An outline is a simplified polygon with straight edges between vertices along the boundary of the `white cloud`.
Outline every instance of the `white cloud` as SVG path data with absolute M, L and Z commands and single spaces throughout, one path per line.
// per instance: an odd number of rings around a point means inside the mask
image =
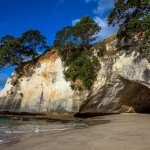
M 117 33 L 118 29 L 118 26 L 112 27 L 108 26 L 107 19 L 107 17 L 105 18 L 104 19 L 98 16 L 95 16 L 94 19 L 95 22 L 98 23 L 98 24 L 101 28 L 100 32 L 98 34 L 98 39 L 95 41 L 97 42 L 106 38 L 116 33 Z M 78 21 L 79 23 L 80 19 L 76 19 L 72 21 L 72 25 L 75 25 Z
M 95 22 L 99 24 L 99 26 L 101 26 L 103 28 L 107 27 L 107 23 L 106 19 L 101 19 L 100 17 L 96 16 L 94 19 Z
M 114 34 L 118 31 L 118 26 L 113 27 L 109 27 L 107 22 L 107 18 L 105 18 L 103 19 L 97 16 L 94 18 L 95 22 L 96 22 L 100 25 L 98 26 L 101 26 L 101 29 L 99 33 L 98 32 L 98 37 L 97 41 L 104 39 Z
M 104 0 L 99 0 L 97 7 L 93 10 L 94 15 L 95 14 L 99 14 L 97 15 L 103 16 L 104 14 L 105 13 L 110 10 L 113 9 L 114 5 L 114 0 L 106 0 L 108 1 Z
M 95 21 L 96 22 L 100 25 L 98 26 L 101 26 L 101 31 L 99 32 L 97 41 L 101 40 L 110 36 L 113 34 L 117 33 L 118 29 L 118 26 L 112 27 L 108 26 L 107 17 L 104 17 L 106 18 L 103 17 L 107 15 L 104 13 L 108 13 L 108 11 L 112 10 L 114 6 L 114 0 L 83 0 L 86 2 L 84 3 L 96 2 L 97 4 L 96 8 L 93 9 L 93 14 L 95 14 L 95 16 L 93 17 Z
M 114 1 L 116 0 L 83 0 L 86 2 L 84 3 L 97 2 L 97 7 L 93 9 L 93 13 L 96 14 L 100 15 L 101 16 L 107 11 L 112 9 L 114 6 Z
M 84 0 L 85 3 L 96 2 L 97 4 L 96 8 L 93 9 L 93 13 L 95 16 L 93 17 L 94 21 L 98 23 L 101 28 L 100 32 L 98 34 L 98 38 L 96 42 L 97 42 L 106 38 L 116 33 L 117 33 L 117 32 L 119 28 L 118 26 L 112 27 L 113 26 L 108 26 L 107 18 L 105 13 L 109 13 L 107 12 L 110 11 L 112 8 L 113 10 L 114 4 L 114 0 Z M 74 25 L 81 19 L 76 19 L 72 21 L 72 25 Z
M 117 33 L 119 27 L 118 26 L 112 27 L 113 26 L 108 26 L 107 17 L 104 18 L 106 12 L 107 14 L 108 12 L 108 11 L 112 10 L 114 6 L 114 0 L 98 0 L 97 6 L 93 11 L 93 12 L 96 16 L 94 18 L 95 22 L 96 22 L 101 26 L 101 30 L 99 34 L 98 35 L 98 40 L 101 40 L 110 36 L 113 34 Z
M 72 25 L 74 25 L 81 20 L 79 19 L 75 19 L 73 20 L 72 21 Z

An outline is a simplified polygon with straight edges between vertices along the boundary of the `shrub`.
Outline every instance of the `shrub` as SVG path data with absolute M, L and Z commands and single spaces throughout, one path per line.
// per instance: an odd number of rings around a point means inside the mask
M 82 88 L 90 89 L 96 76 L 96 73 L 99 67 L 99 63 L 97 57 L 95 56 L 94 55 L 92 51 L 85 51 L 81 53 L 80 56 L 77 57 L 76 60 L 71 63 L 66 71 L 64 72 L 66 79 L 70 79 L 74 82 L 72 83 L 74 84 L 76 80 L 80 80 L 82 83 L 82 87 L 81 87 L 78 85 L 75 87 L 80 88 L 84 89 Z M 71 87 L 74 87 L 73 84 Z

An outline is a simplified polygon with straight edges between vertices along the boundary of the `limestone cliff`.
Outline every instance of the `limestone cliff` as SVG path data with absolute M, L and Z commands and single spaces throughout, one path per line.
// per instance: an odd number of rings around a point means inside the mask
M 64 113 L 69 112 L 67 113 L 72 113 L 77 112 L 81 103 L 80 99 L 85 99 L 86 95 L 86 91 L 79 93 L 76 91 L 72 91 L 70 87 L 70 83 L 66 81 L 64 77 L 63 72 L 64 69 L 63 64 L 60 58 L 55 50 L 51 51 L 53 52 L 47 52 L 45 55 L 41 56 L 37 62 L 24 64 L 22 67 L 13 72 L 13 73 L 6 83 L 5 87 L 0 93 L 0 111 L 24 112 L 37 113 L 49 112 Z M 83 93 L 82 96 L 81 95 L 80 97 L 81 93 Z
M 55 50 L 48 52 L 44 55 L 39 58 L 36 62 L 24 64 L 22 68 L 18 71 L 16 70 L 8 80 L 6 84 L 4 89 L 0 93 L 0 111 L 26 112 L 59 113 L 92 113 L 96 114 L 103 113 L 111 113 L 134 112 L 150 112 L 150 65 L 149 61 L 145 58 L 140 58 L 139 54 L 134 52 L 140 47 L 136 46 L 132 47 L 133 51 L 127 54 L 125 48 L 117 52 L 116 45 L 116 40 L 106 44 L 107 54 L 103 57 L 99 57 L 100 64 L 100 68 L 97 74 L 97 78 L 96 78 L 91 91 L 73 91 L 70 87 L 70 82 L 66 81 L 63 74 L 64 69 L 63 63 Z M 99 49 L 98 45 L 91 48 L 95 51 Z
M 146 113 L 150 112 L 150 64 L 147 59 L 138 59 L 139 55 L 135 54 L 135 51 L 131 52 L 133 53 L 127 55 L 127 54 L 123 52 L 117 53 L 114 56 L 108 57 L 106 61 L 101 61 L 101 69 L 99 70 L 97 78 L 95 82 L 92 90 L 87 99 L 82 104 L 80 107 L 80 113 L 112 113 L 135 112 L 142 112 Z

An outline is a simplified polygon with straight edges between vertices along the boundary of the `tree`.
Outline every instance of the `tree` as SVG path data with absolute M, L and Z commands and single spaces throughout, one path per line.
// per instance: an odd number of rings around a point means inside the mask
M 46 39 L 45 37 L 41 35 L 40 31 L 36 30 L 28 30 L 30 31 L 25 31 L 27 32 L 23 33 L 21 38 L 24 44 L 25 48 L 25 50 L 30 52 L 31 53 L 32 51 L 33 57 L 35 54 L 35 56 L 37 55 L 36 51 L 43 49 L 47 48 L 46 47 Z
M 3 37 L 0 39 L 0 44 L 1 46 L 13 39 L 14 39 L 14 37 L 10 35 L 7 35 Z
M 5 68 L 7 68 L 11 66 L 19 66 L 24 62 L 26 62 L 32 60 L 38 56 L 37 50 L 41 48 L 45 48 L 45 43 L 46 45 L 45 39 L 46 38 L 42 36 L 39 31 L 35 30 L 32 30 L 32 32 L 30 32 L 31 30 L 26 32 L 21 36 L 23 37 L 15 38 L 12 36 L 5 36 L 0 39 L 1 46 L 0 47 L 0 69 Z
M 72 83 L 73 81 L 72 87 L 76 86 L 77 89 L 82 89 L 87 88 L 85 89 L 90 89 L 96 77 L 96 73 L 99 67 L 99 62 L 96 56 L 95 57 L 92 51 L 85 51 L 83 52 L 77 57 L 76 58 L 74 61 L 72 61 L 68 67 L 64 72 L 66 79 L 71 79 Z M 78 80 L 80 80 L 82 84 L 81 83 L 81 88 L 80 85 L 77 85 L 73 84 Z
M 54 40 L 54 45 L 58 47 L 67 47 L 71 45 L 78 46 L 82 45 L 83 46 L 88 47 L 91 41 L 92 43 L 98 37 L 97 35 L 101 29 L 101 28 L 93 19 L 88 16 L 83 16 L 79 22 L 78 22 L 73 26 L 68 26 L 57 32 L 55 42 Z
M 11 66 L 16 66 L 20 65 L 23 60 L 22 49 L 23 51 L 23 44 L 19 38 L 14 38 L 5 43 L 3 43 L 2 47 L 0 49 L 0 69 L 5 68 L 7 68 Z M 2 39 L 6 39 L 4 38 L 6 37 L 2 38 Z
M 68 26 L 66 27 L 61 30 L 57 32 L 56 36 L 56 40 L 54 41 L 54 45 L 58 47 L 65 47 L 65 48 L 69 46 L 71 42 L 72 44 L 73 42 L 73 38 L 74 34 L 73 36 L 73 30 L 71 26 Z
M 96 76 L 97 68 L 99 66 L 99 62 L 93 51 L 90 50 L 90 43 L 97 39 L 97 34 L 101 29 L 98 25 L 94 20 L 87 16 L 83 17 L 81 20 L 73 26 L 68 26 L 57 32 L 55 41 L 54 42 L 54 47 L 55 45 L 58 49 L 59 54 L 63 61 L 68 67 L 67 68 L 64 72 L 66 79 L 71 79 L 72 83 L 71 87 L 73 88 L 75 86 L 75 88 L 80 89 L 90 89 Z M 81 86 L 75 84 L 75 83 L 78 79 L 82 85 Z
M 79 56 L 81 52 L 78 47 L 80 43 L 77 43 L 77 40 L 75 39 L 73 27 L 69 26 L 66 27 L 61 30 L 57 32 L 55 42 L 54 40 L 54 44 L 58 49 L 59 55 L 60 55 L 62 59 L 65 63 L 67 65 L 78 56 Z
M 120 39 L 125 38 L 125 40 L 130 39 L 136 35 L 140 32 L 146 33 L 145 34 L 145 38 L 150 38 L 150 12 L 149 14 L 150 6 L 150 0 L 115 0 L 114 4 L 115 6 L 113 10 L 111 12 L 108 18 L 108 24 L 113 26 L 117 24 L 119 24 L 120 28 L 117 35 Z
M 74 27 L 75 32 L 75 36 L 77 40 L 78 38 L 81 39 L 81 43 L 84 47 L 88 47 L 90 43 L 91 42 L 92 42 L 97 39 L 98 36 L 97 35 L 101 29 L 101 28 L 93 19 L 88 16 L 83 16 L 85 17 L 82 17 L 80 21 L 76 23 Z
M 96 40 L 97 36 L 96 34 L 100 31 L 101 28 L 98 25 L 93 19 L 87 16 L 81 18 L 81 20 L 73 26 L 68 26 L 57 32 L 55 41 L 54 42 L 54 46 L 58 47 L 58 51 L 62 59 L 67 65 L 72 61 L 74 61 L 85 49 L 86 51 L 89 46 L 90 42 Z

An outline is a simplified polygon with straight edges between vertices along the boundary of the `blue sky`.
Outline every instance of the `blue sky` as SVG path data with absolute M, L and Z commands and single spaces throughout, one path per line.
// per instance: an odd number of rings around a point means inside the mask
M 52 45 L 55 38 L 56 33 L 64 27 L 70 25 L 72 25 L 82 17 L 87 15 L 93 18 L 102 28 L 101 33 L 100 31 L 98 40 L 101 40 L 117 32 L 118 27 L 108 27 L 107 22 L 107 17 L 109 13 L 114 6 L 113 4 L 114 0 L 0 0 L 0 37 L 7 35 L 12 35 L 18 38 L 24 32 L 31 29 L 35 29 L 41 31 L 42 35 L 46 36 L 48 45 Z M 0 70 L 0 90 L 2 89 L 7 79 L 15 68 L 11 67 L 11 68 L 4 70 Z

